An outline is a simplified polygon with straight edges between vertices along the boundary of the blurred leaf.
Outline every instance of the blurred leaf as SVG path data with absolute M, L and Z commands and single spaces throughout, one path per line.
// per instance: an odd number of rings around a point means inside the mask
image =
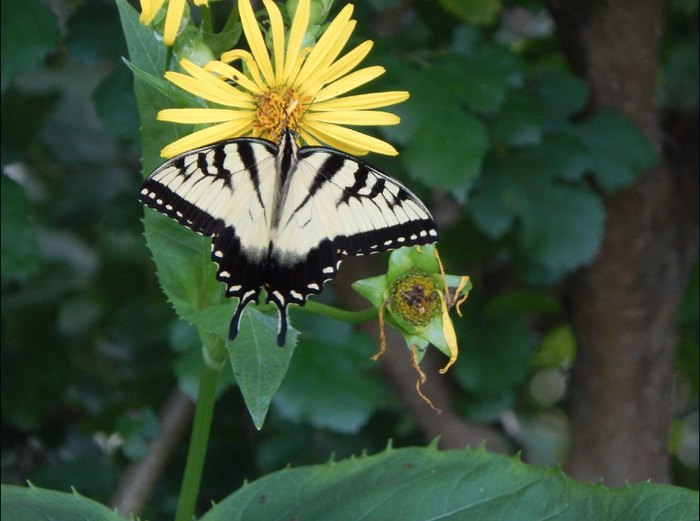
M 202 38 L 205 44 L 210 48 L 212 53 L 217 59 L 224 52 L 234 48 L 239 41 L 242 31 L 242 26 L 238 12 L 237 4 L 234 4 L 229 13 L 226 23 L 220 32 L 216 33 L 202 31 Z
M 472 198 L 468 209 L 478 226 L 492 238 L 497 238 L 509 229 L 516 218 L 520 220 L 521 229 L 518 238 L 522 249 L 529 258 L 548 269 L 560 272 L 575 269 L 591 261 L 598 250 L 603 233 L 605 213 L 603 205 L 598 197 L 586 189 L 551 183 L 549 179 L 557 174 L 547 170 L 547 162 L 540 162 L 537 154 L 528 153 L 523 155 L 515 154 L 501 161 L 489 163 L 488 172 L 481 178 L 479 188 Z
M 532 98 L 519 91 L 511 92 L 490 124 L 492 132 L 506 145 L 519 146 L 536 144 L 540 142 L 542 131 L 542 110 L 539 104 Z
M 489 146 L 487 133 L 483 123 L 474 116 L 458 109 L 449 116 L 445 112 L 443 118 L 433 117 L 423 122 L 402 155 L 403 161 L 412 177 L 432 187 L 439 187 L 446 190 L 460 200 L 464 199 L 475 178 L 480 174 L 483 157 Z
M 32 69 L 36 64 L 40 62 L 48 51 L 54 49 L 59 43 L 60 33 L 56 17 L 44 3 L 38 0 L 2 0 L 1 5 L 1 58 L 1 74 L 2 92 L 6 88 L 10 81 L 24 72 Z
M 138 141 L 139 118 L 133 92 L 133 79 L 128 69 L 119 63 L 115 70 L 103 79 L 93 93 L 93 99 L 98 115 L 108 132 L 119 139 L 129 142 L 134 142 Z
M 565 368 L 569 366 L 575 357 L 577 352 L 576 341 L 570 326 L 566 325 L 562 325 L 555 328 L 548 332 L 541 341 L 537 350 L 530 361 L 532 367 L 541 368 Z
M 39 94 L 33 95 L 12 87 L 2 92 L 2 116 L 0 128 L 2 142 L 1 161 L 2 166 L 21 160 L 38 135 L 45 120 L 47 114 L 55 105 L 58 97 L 57 93 Z
M 537 95 L 546 120 L 550 126 L 559 127 L 572 116 L 583 109 L 588 99 L 588 88 L 582 80 L 561 69 L 544 69 L 535 74 L 535 83 Z
M 10 280 L 23 278 L 37 270 L 40 263 L 35 229 L 30 219 L 29 205 L 23 187 L 6 175 L 0 173 L 1 183 L 1 201 L 0 205 L 1 219 L 0 223 L 1 231 L 1 270 L 3 282 Z
M 440 4 L 449 12 L 455 15 L 462 20 L 475 25 L 490 24 L 493 22 L 500 11 L 500 0 L 440 0 Z
M 678 110 L 686 111 L 697 110 L 698 104 L 698 86 L 700 82 L 699 49 L 696 37 L 692 43 L 687 41 L 675 42 L 668 52 L 668 56 L 664 65 L 664 79 L 662 95 L 662 101 L 665 107 Z
M 77 519 L 83 519 L 93 521 L 126 521 L 109 507 L 98 503 L 77 493 L 68 493 L 42 489 L 33 486 L 23 487 L 2 484 L 1 488 L 2 492 L 1 514 L 4 521 L 33 521 L 39 519 L 49 519 L 53 521 L 73 521 Z
M 323 317 L 305 315 L 301 329 L 305 332 L 295 354 L 286 377 L 274 399 L 274 404 L 281 415 L 297 423 L 307 422 L 319 429 L 326 428 L 341 433 L 356 433 L 368 420 L 377 405 L 380 394 L 380 389 L 376 379 L 370 371 L 372 364 L 369 359 L 376 349 L 367 338 L 354 332 L 349 324 L 341 323 Z M 332 329 L 333 335 L 326 334 Z
M 389 449 L 377 455 L 353 458 L 337 463 L 281 470 L 244 486 L 240 490 L 216 504 L 202 517 L 201 521 L 233 521 L 292 518 L 348 520 L 367 519 L 400 519 L 406 521 L 437 519 L 476 519 L 483 521 L 510 519 L 549 520 L 590 519 L 633 519 L 637 521 L 657 521 L 663 519 L 693 519 L 697 516 L 698 496 L 696 492 L 676 487 L 644 483 L 631 487 L 608 489 L 602 486 L 578 482 L 566 477 L 560 470 L 526 465 L 516 459 L 488 453 L 482 448 L 441 451 L 430 448 Z
M 651 143 L 642 133 L 633 122 L 622 115 L 610 109 L 600 109 L 592 117 L 581 124 L 573 127 L 572 133 L 588 146 L 592 160 L 592 168 L 597 180 L 605 191 L 611 192 L 630 185 L 643 170 L 657 164 L 659 158 Z
M 121 435 L 123 442 L 121 449 L 125 456 L 131 460 L 139 460 L 145 455 L 148 448 L 148 444 L 158 433 L 158 419 L 152 409 L 148 408 L 143 408 L 139 410 L 129 410 L 123 415 L 118 420 L 115 427 L 117 432 Z
M 484 316 L 477 310 L 473 300 L 468 300 L 464 310 L 464 316 L 454 322 L 460 346 L 460 358 L 454 369 L 454 375 L 463 387 L 475 396 L 497 395 L 511 391 L 524 380 L 530 370 L 528 363 L 535 347 L 534 335 L 519 316 Z
M 76 10 L 68 19 L 66 30 L 66 42 L 72 56 L 88 64 L 94 64 L 101 61 L 112 60 L 126 53 L 126 47 L 119 22 L 118 14 L 114 3 L 102 1 L 98 2 L 93 1 L 80 4 Z

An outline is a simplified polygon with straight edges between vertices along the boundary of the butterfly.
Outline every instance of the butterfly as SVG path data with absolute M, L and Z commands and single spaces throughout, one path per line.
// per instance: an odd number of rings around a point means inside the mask
M 341 256 L 371 254 L 405 246 L 431 244 L 438 240 L 437 227 L 428 209 L 408 188 L 359 159 L 332 148 L 317 146 L 297 147 L 293 131 L 285 129 L 278 144 L 265 139 L 245 137 L 225 140 L 175 156 L 158 167 L 142 184 L 139 196 L 141 202 L 196 232 L 212 238 L 211 258 L 217 265 L 216 278 L 226 284 L 226 296 L 240 299 L 230 322 L 229 339 L 236 337 L 242 312 L 251 301 L 257 303 L 262 287 L 278 311 L 277 344 L 284 346 L 288 322 L 287 307 L 291 304 L 304 305 L 308 295 L 320 293 L 325 283 L 335 278 L 341 263 Z

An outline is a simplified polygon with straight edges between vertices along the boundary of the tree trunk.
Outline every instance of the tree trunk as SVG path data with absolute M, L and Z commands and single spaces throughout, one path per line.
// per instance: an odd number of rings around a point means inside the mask
M 604 479 L 609 486 L 649 479 L 658 482 L 669 482 L 668 434 L 674 408 L 672 388 L 680 302 L 697 245 L 697 197 L 697 173 L 685 177 L 683 169 L 673 168 L 667 159 L 661 165 L 642 174 L 633 185 L 606 201 L 607 212 L 606 233 L 600 252 L 591 265 L 571 279 L 569 286 L 570 316 L 579 349 L 571 380 L 571 451 L 567 471 L 582 480 Z M 631 119 L 662 153 L 662 135 L 659 112 L 655 104 L 661 40 L 664 22 L 663 0 L 614 0 L 589 2 L 585 0 L 550 0 L 548 4 L 571 67 L 589 83 L 594 107 L 613 107 Z

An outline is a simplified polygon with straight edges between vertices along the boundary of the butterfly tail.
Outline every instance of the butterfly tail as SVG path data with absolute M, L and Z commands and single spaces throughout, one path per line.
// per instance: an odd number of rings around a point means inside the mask
M 251 301 L 255 301 L 257 304 L 258 298 L 259 290 L 254 292 L 250 292 L 245 296 L 241 297 L 235 311 L 230 323 L 229 332 L 229 340 L 234 340 L 239 332 L 239 324 L 242 313 L 245 308 Z
M 278 306 L 278 327 L 277 342 L 278 346 L 283 347 L 286 341 L 286 336 L 288 324 L 287 315 L 287 306 Z

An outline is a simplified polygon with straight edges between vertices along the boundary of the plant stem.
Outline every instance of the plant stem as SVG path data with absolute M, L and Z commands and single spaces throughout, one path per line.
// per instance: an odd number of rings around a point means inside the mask
M 218 376 L 219 372 L 215 369 L 203 364 L 199 385 L 193 427 L 181 489 L 176 512 L 175 521 L 189 521 L 193 519 L 195 506 L 199 490 L 209 437 L 213 413 Z
M 364 322 L 372 319 L 376 317 L 378 313 L 378 309 L 371 307 L 358 311 L 348 311 L 333 307 L 319 302 L 308 300 L 302 310 L 308 311 L 316 314 L 328 316 L 337 320 L 352 323 Z

